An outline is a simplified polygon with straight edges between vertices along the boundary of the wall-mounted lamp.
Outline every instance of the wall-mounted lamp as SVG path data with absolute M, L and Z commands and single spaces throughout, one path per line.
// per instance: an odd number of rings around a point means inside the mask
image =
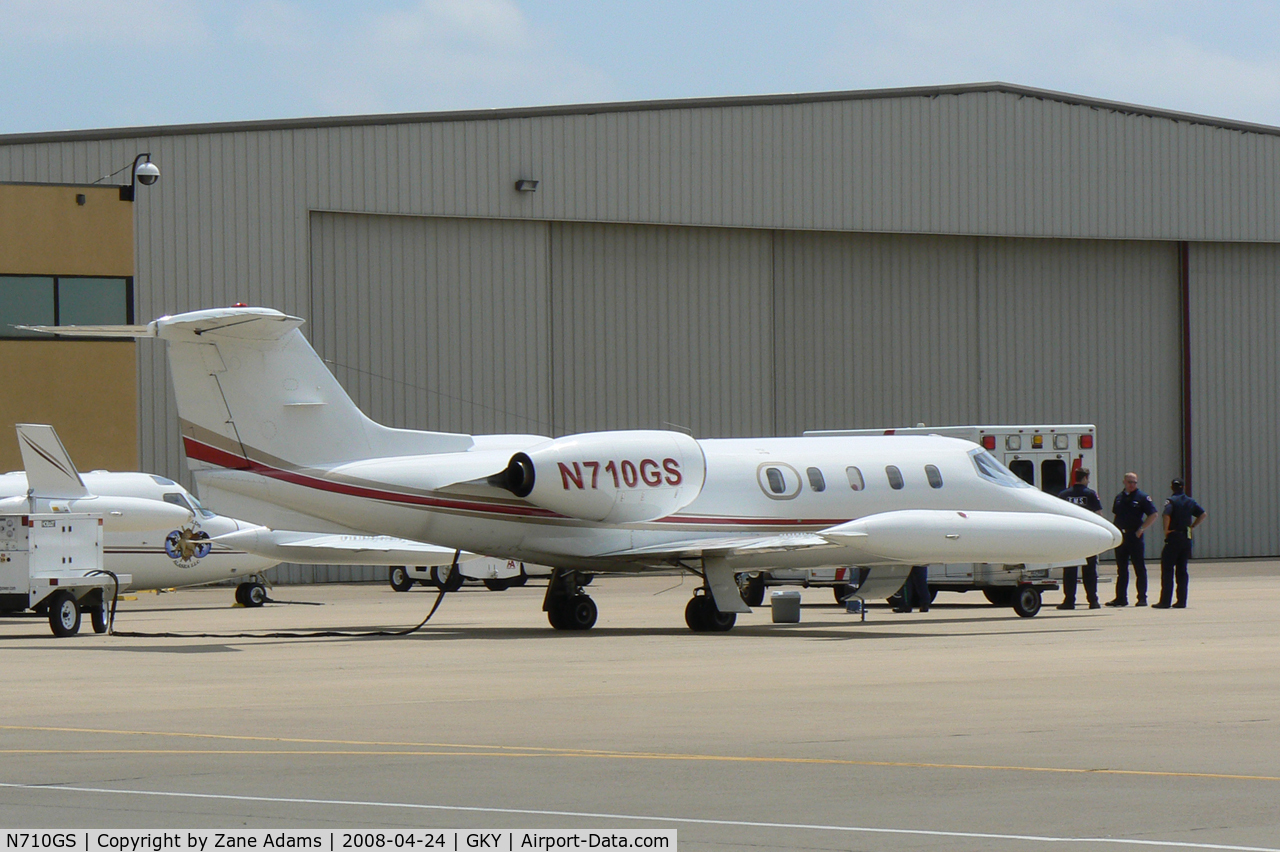
M 532 192 L 536 191 L 539 183 L 539 181 L 530 179 L 518 179 L 515 183 L 515 190 L 522 192 Z
M 157 166 L 149 160 L 150 152 L 137 155 L 132 166 L 130 184 L 120 186 L 119 194 L 120 200 L 133 202 L 135 193 L 135 186 L 138 182 L 145 186 L 153 185 L 160 178 L 160 172 Z

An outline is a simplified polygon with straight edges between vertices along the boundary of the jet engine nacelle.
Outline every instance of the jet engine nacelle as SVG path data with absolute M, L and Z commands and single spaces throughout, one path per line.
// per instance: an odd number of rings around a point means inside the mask
M 505 489 L 539 507 L 574 518 L 611 524 L 650 521 L 670 515 L 694 502 L 705 482 L 706 464 L 702 450 L 696 439 L 682 433 L 666 431 L 615 431 L 574 435 L 553 440 L 514 455 L 505 471 L 490 479 L 490 483 Z

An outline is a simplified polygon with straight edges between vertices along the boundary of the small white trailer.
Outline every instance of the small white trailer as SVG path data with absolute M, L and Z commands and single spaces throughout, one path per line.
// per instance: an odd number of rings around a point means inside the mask
M 103 520 L 101 515 L 74 513 L 0 514 L 0 612 L 13 613 L 31 610 L 47 614 L 52 632 L 59 637 L 71 636 L 79 632 L 82 611 L 89 610 L 94 631 L 101 633 L 108 629 L 108 609 L 117 587 L 117 580 L 102 571 L 103 547 Z M 130 575 L 118 575 L 118 584 L 122 588 L 131 581 Z
M 402 592 L 410 590 L 415 584 L 455 591 L 467 580 L 479 581 L 490 591 L 503 591 L 509 588 L 525 585 L 530 576 L 549 577 L 553 570 L 549 567 L 499 558 L 482 556 L 461 561 L 457 565 L 427 566 L 391 566 L 389 573 L 389 582 L 393 590 Z

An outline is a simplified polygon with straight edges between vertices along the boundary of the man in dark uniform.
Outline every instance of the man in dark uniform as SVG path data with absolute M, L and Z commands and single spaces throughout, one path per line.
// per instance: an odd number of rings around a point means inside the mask
M 1193 499 L 1184 493 L 1184 482 L 1180 479 L 1174 479 L 1171 484 L 1172 496 L 1167 500 L 1162 512 L 1165 535 L 1165 542 L 1161 558 L 1161 594 L 1159 602 L 1152 608 L 1186 608 L 1189 578 L 1188 573 L 1188 561 L 1192 551 L 1191 531 L 1205 519 L 1208 513 Z M 1172 599 L 1175 576 L 1177 593 L 1176 603 Z
M 1146 606 L 1148 582 L 1145 561 L 1145 531 L 1156 522 L 1158 514 L 1149 496 L 1138 488 L 1138 479 L 1136 473 L 1130 472 L 1123 475 L 1123 489 L 1115 498 L 1113 505 L 1115 524 L 1123 534 L 1122 544 L 1115 548 L 1117 571 L 1115 598 L 1105 605 L 1112 607 L 1123 607 L 1128 605 L 1128 586 L 1129 564 L 1132 560 L 1136 586 L 1136 606 Z
M 1075 470 L 1073 477 L 1073 486 L 1059 494 L 1060 498 L 1101 515 L 1102 505 L 1097 494 L 1088 487 L 1090 472 L 1086 467 Z M 1089 608 L 1094 609 L 1100 608 L 1097 592 L 1097 556 L 1089 556 L 1083 570 L 1083 581 Z M 1075 603 L 1077 580 L 1077 566 L 1064 568 L 1063 581 L 1064 601 L 1057 606 L 1058 610 L 1071 610 L 1075 608 Z

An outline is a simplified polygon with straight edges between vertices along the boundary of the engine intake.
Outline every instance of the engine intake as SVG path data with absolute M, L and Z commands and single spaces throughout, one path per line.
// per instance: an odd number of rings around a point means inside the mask
M 490 478 L 488 482 L 538 506 L 570 517 L 606 523 L 632 523 L 658 519 L 674 513 L 693 502 L 705 482 L 705 459 L 698 441 L 683 433 L 649 430 L 586 433 L 553 440 L 514 455 L 506 469 Z

